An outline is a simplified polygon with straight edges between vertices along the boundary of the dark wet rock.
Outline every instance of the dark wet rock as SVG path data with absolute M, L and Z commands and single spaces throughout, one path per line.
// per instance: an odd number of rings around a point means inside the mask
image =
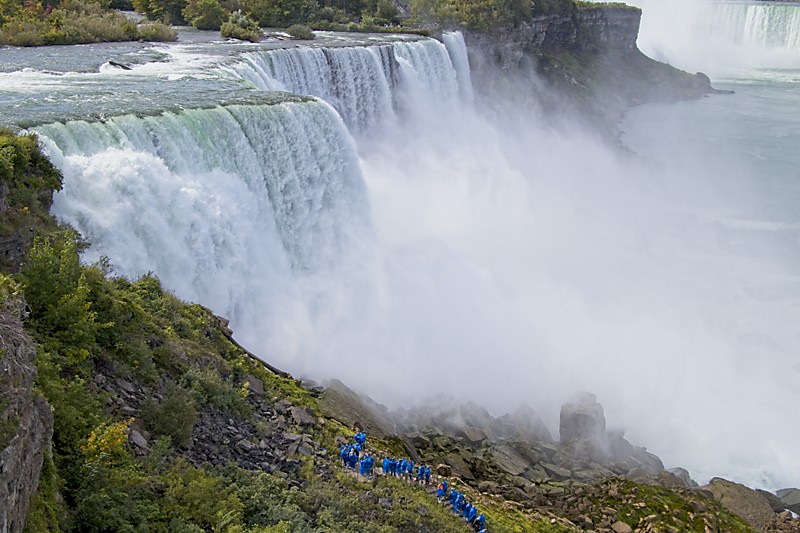
M 264 394 L 264 390 L 263 381 L 251 375 L 247 375 L 243 381 L 248 384 L 249 390 L 252 393 L 260 396 Z

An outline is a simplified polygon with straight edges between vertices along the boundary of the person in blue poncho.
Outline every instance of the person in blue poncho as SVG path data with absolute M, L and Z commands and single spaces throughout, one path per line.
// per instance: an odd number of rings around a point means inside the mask
M 441 503 L 445 495 L 445 487 L 444 482 L 440 482 L 438 486 L 437 487 L 437 503 Z
M 390 472 L 389 469 L 389 465 L 390 461 L 388 457 L 385 457 L 383 461 L 382 469 L 383 473 L 383 475 L 388 476 Z
M 344 468 L 346 464 L 348 453 L 348 447 L 344 444 L 343 443 L 340 447 L 340 455 L 342 467 Z
M 426 465 L 424 473 L 425 483 L 426 485 L 430 485 L 431 471 L 430 465 Z
M 403 458 L 403 459 L 399 461 L 397 471 L 398 476 L 403 477 L 405 476 L 406 468 L 408 463 L 406 458 Z
M 414 469 L 414 462 L 413 460 L 409 460 L 406 467 L 406 476 L 409 480 L 412 478 Z
M 477 517 L 478 513 L 477 508 L 473 505 L 471 503 L 471 506 L 466 518 L 469 523 L 474 523 Z
M 444 487 L 444 491 L 446 495 L 448 493 L 448 489 L 449 487 L 448 483 L 446 479 L 445 478 L 442 482 L 442 483 Z
M 423 465 L 419 465 L 416 475 L 416 479 L 418 482 L 422 482 L 424 478 L 425 467 Z
M 396 476 L 397 472 L 397 468 L 398 464 L 396 459 L 391 457 L 390 462 L 390 475 L 395 476 Z
M 475 526 L 476 524 L 477 528 L 485 531 L 485 523 L 486 519 L 484 514 L 480 513 L 477 517 L 475 521 Z

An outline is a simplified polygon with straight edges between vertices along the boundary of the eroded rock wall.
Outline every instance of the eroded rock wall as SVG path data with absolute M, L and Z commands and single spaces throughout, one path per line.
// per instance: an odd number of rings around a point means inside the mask
M 20 318 L 21 305 L 6 302 L 0 312 L 0 413 L 0 533 L 15 533 L 23 530 L 31 498 L 37 489 L 45 450 L 50 448 L 53 423 L 51 408 L 44 399 L 32 389 L 35 376 L 34 358 L 35 349 L 32 341 L 23 330 Z

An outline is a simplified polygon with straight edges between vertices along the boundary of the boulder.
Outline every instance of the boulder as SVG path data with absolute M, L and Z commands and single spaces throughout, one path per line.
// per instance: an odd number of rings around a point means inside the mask
M 561 409 L 559 434 L 561 444 L 581 441 L 606 442 L 606 423 L 602 406 L 596 400 L 596 396 L 589 393 L 583 393 L 573 402 L 564 404 Z
M 253 376 L 248 374 L 245 378 L 244 382 L 249 384 L 249 391 L 254 394 L 259 396 L 264 394 L 264 390 L 263 381 Z
M 312 425 L 316 424 L 316 418 L 309 413 L 308 410 L 294 406 L 290 408 L 290 412 L 293 420 L 296 424 L 303 425 Z
M 517 476 L 523 473 L 531 466 L 529 461 L 509 445 L 499 445 L 493 449 L 493 456 L 496 463 L 502 470 L 514 476 Z
M 685 468 L 679 467 L 667 469 L 668 473 L 676 477 L 683 482 L 685 487 L 699 487 L 698 483 L 693 480 L 688 472 Z
M 785 504 L 786 508 L 796 513 L 800 514 L 800 489 L 794 488 L 787 488 L 776 491 L 776 496 Z
M 732 512 L 738 515 L 755 528 L 762 531 L 768 527 L 775 514 L 768 500 L 763 495 L 748 487 L 719 478 L 713 478 L 708 485 L 702 488 L 711 491 L 715 499 Z
M 777 513 L 783 512 L 786 508 L 786 504 L 783 502 L 774 494 L 765 490 L 756 489 L 756 493 L 757 492 L 765 497 L 769 502 L 772 507 L 773 511 Z
M 611 529 L 616 533 L 632 533 L 632 528 L 628 524 L 618 521 L 611 525 Z

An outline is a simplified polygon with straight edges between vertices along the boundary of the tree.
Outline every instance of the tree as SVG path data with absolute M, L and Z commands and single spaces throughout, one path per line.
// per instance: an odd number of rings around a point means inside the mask
M 225 12 L 218 0 L 189 0 L 186 6 L 183 10 L 183 16 L 191 25 L 198 29 L 219 31 L 226 18 Z

